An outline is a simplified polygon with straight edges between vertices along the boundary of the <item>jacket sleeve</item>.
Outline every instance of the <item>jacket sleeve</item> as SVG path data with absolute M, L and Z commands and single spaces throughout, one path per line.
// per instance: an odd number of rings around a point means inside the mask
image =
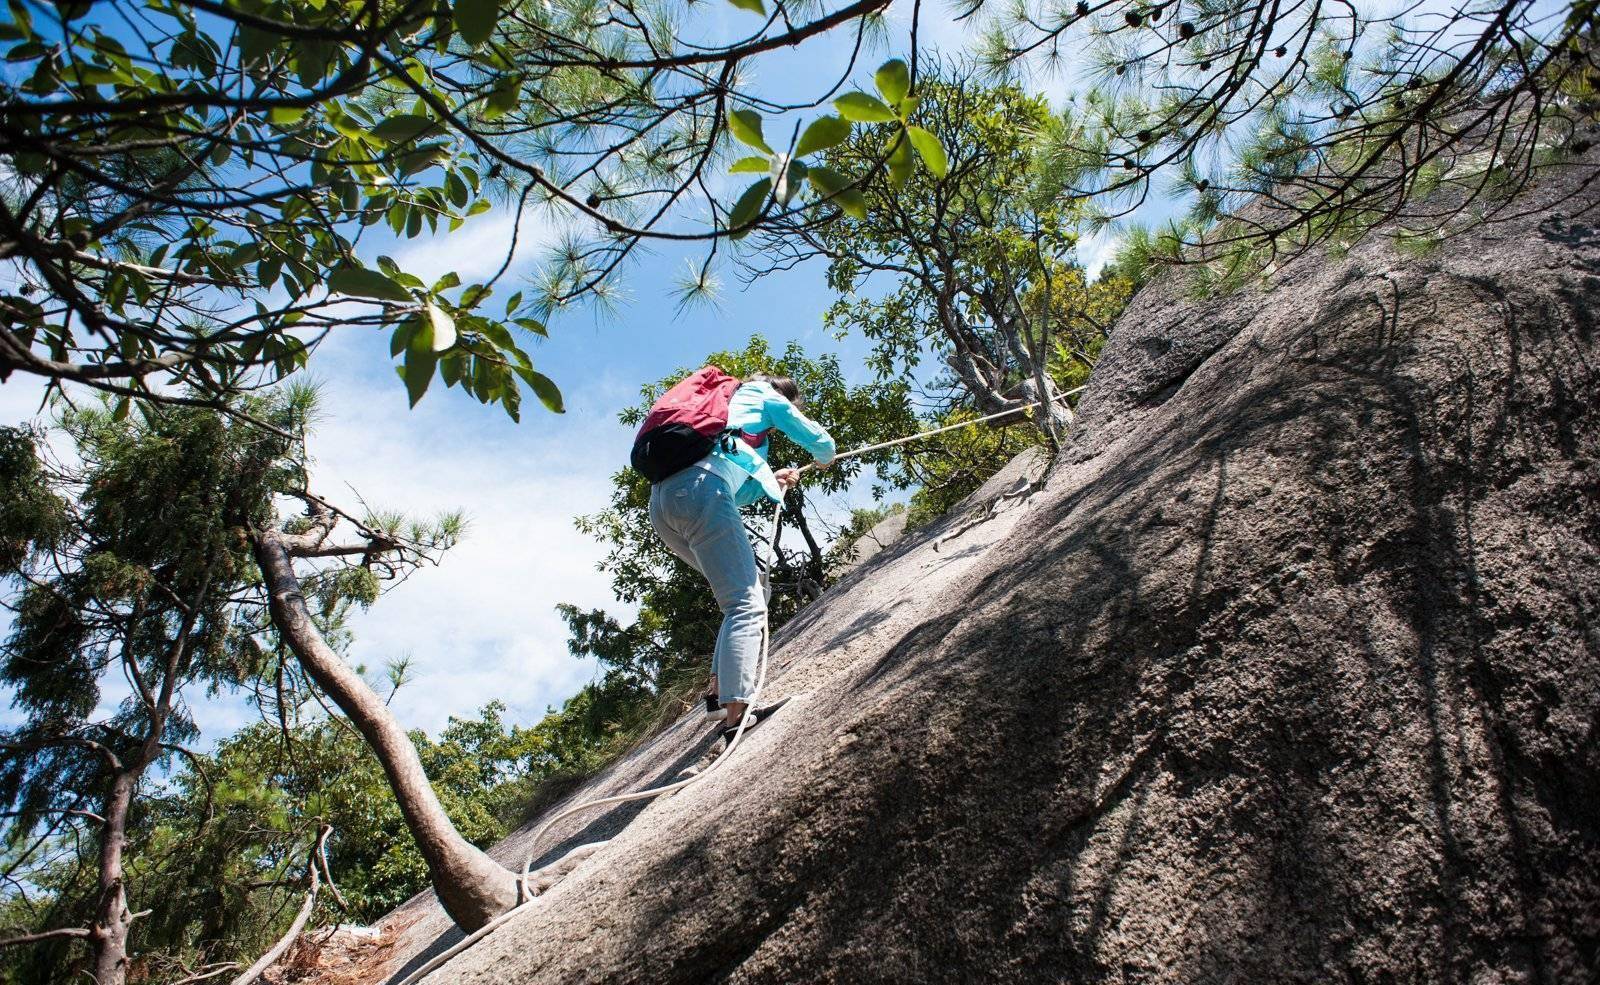
M 790 438 L 807 450 L 819 464 L 826 465 L 832 461 L 836 453 L 835 442 L 825 429 L 808 418 L 788 400 L 771 387 L 766 387 L 763 411 L 768 421 Z

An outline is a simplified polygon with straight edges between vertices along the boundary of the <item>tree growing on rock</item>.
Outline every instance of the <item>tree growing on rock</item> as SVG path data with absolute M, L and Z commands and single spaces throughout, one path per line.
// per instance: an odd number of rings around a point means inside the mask
M 1052 119 L 1047 102 L 1012 85 L 989 86 L 972 79 L 968 65 L 927 63 L 905 113 L 916 122 L 898 139 L 893 121 L 857 134 L 825 153 L 830 166 L 861 181 L 864 198 L 856 212 L 816 221 L 798 218 L 768 236 L 752 265 L 758 273 L 814 258 L 827 260 L 829 285 L 841 295 L 828 314 L 829 324 L 840 332 L 859 332 L 874 342 L 873 366 L 885 376 L 913 371 L 931 351 L 948 371 L 935 377 L 952 383 L 983 415 L 1044 404 L 1033 418 L 1042 436 L 1054 447 L 1063 441 L 1072 414 L 1051 375 L 1076 360 L 1086 371 L 1109 322 L 1129 293 L 1122 281 L 1088 284 L 1074 259 L 1076 210 L 1055 185 L 1039 181 L 1037 143 Z M 884 166 L 878 164 L 878 144 L 900 139 Z M 938 166 L 912 167 L 917 153 Z
M 415 744 L 382 697 L 344 659 L 323 629 L 313 606 L 317 585 L 348 579 L 374 584 L 379 570 L 393 577 L 428 561 L 455 541 L 461 530 L 460 517 L 445 517 L 435 524 L 403 524 L 396 518 L 356 518 L 301 487 L 285 491 L 306 503 L 306 514 L 285 520 L 274 516 L 256 517 L 245 533 L 261 578 L 274 637 L 293 654 L 306 678 L 339 709 L 364 739 L 382 767 L 408 829 L 427 868 L 430 881 L 444 908 L 461 927 L 473 931 L 521 901 L 518 877 L 463 837 L 446 813 L 428 777 Z

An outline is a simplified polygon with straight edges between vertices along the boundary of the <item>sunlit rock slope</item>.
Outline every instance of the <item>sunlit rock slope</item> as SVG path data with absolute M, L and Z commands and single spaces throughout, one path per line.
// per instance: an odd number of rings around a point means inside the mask
M 1017 476 L 1000 477 L 970 509 L 877 552 L 782 632 L 770 693 L 794 698 L 719 774 L 673 798 L 569 827 L 548 858 L 583 840 L 615 839 L 544 898 L 435 975 L 447 983 L 1191 982 L 1587 982 L 1600 980 L 1600 360 L 1596 344 L 1600 246 L 1587 170 L 1549 179 L 1527 202 L 1528 215 L 1449 240 L 1433 256 L 1403 261 L 1380 235 L 1341 258 L 1318 256 L 1283 266 L 1266 284 L 1221 299 L 1190 300 L 1180 278 L 1148 286 L 1119 321 L 1084 401 L 1072 451 L 1031 499 L 997 499 Z M 354 977 L 382 982 L 454 937 L 426 896 L 395 913 Z M 709 729 L 685 719 L 573 796 L 581 797 L 667 780 L 706 750 Z M 519 866 L 527 830 L 498 849 Z

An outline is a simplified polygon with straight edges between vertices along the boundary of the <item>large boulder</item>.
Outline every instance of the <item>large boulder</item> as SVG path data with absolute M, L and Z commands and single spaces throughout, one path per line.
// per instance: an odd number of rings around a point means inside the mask
M 1181 275 L 1147 286 L 1118 322 L 1082 406 L 1071 452 L 1038 493 L 904 537 L 866 563 L 782 632 L 768 694 L 795 696 L 722 770 L 673 798 L 569 827 L 542 856 L 609 834 L 613 842 L 433 979 L 456 983 L 951 982 L 1583 982 L 1600 980 L 1600 609 L 1600 232 L 1587 223 L 1600 194 L 1587 167 L 1546 179 L 1518 217 L 1450 239 L 1431 257 L 1403 260 L 1379 234 L 1339 258 L 1317 255 L 1286 264 L 1268 282 L 1223 298 L 1193 300 Z M 669 777 L 705 750 L 705 728 L 686 717 L 574 797 Z M 401 936 L 373 977 L 394 973 L 431 939 Z

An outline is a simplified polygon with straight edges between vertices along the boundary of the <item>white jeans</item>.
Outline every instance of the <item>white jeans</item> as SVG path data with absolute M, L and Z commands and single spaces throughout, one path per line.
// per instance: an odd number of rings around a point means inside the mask
M 717 677 L 720 703 L 747 702 L 755 687 L 770 590 L 725 479 L 695 465 L 653 486 L 648 507 L 652 526 L 671 552 L 707 578 L 724 617 L 716 643 L 711 672 Z

